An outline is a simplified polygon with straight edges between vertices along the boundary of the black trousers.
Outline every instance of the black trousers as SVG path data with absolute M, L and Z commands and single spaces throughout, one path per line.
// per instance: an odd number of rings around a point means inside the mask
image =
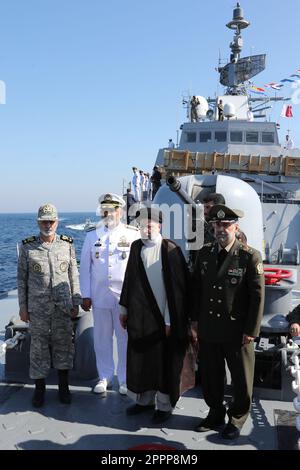
M 199 344 L 199 364 L 201 383 L 204 398 L 212 413 L 222 415 L 224 395 L 224 387 L 225 359 L 231 375 L 233 387 L 233 400 L 227 412 L 230 422 L 239 428 L 241 428 L 247 418 L 250 411 L 252 398 L 255 359 L 253 342 L 246 345 L 242 345 L 238 343 L 230 342 L 216 343 L 210 342 L 200 339 Z

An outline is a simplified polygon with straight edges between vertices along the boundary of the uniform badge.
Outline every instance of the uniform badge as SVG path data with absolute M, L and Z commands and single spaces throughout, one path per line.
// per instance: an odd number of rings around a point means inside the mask
M 101 240 L 99 239 L 95 242 L 94 246 L 102 246 Z
M 223 210 L 219 210 L 217 213 L 218 220 L 219 219 L 224 219 L 225 215 L 225 212 Z
M 68 263 L 65 261 L 64 261 L 60 263 L 60 269 L 62 272 L 66 272 L 68 267 Z
M 129 240 L 128 242 L 125 236 L 121 236 L 123 237 L 120 237 L 120 239 L 117 245 L 119 247 L 129 247 L 130 245 Z
M 258 263 L 256 267 L 257 274 L 262 275 L 264 272 L 263 264 L 262 263 Z
M 43 208 L 43 213 L 46 214 L 52 214 L 53 208 L 48 204 L 46 204 Z
M 95 258 L 98 259 L 100 254 L 97 250 L 95 253 Z
M 237 279 L 236 278 L 232 278 L 230 282 L 232 282 L 230 283 L 234 285 L 237 284 Z
M 33 265 L 33 271 L 37 273 L 40 273 L 42 271 L 41 266 L 41 265 L 37 263 Z
M 242 277 L 243 273 L 243 269 L 241 268 L 231 268 L 233 267 L 229 268 L 227 273 L 228 273 L 229 276 Z
M 126 259 L 127 257 L 127 255 L 125 251 L 123 251 L 122 254 L 122 259 Z

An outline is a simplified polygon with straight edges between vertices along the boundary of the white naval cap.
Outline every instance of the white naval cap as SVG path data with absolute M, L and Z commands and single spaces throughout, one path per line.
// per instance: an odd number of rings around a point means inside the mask
M 120 196 L 116 194 L 112 193 L 105 193 L 100 196 L 98 200 L 101 208 L 103 209 L 108 208 L 116 208 L 120 207 L 123 208 L 126 204 L 123 198 Z

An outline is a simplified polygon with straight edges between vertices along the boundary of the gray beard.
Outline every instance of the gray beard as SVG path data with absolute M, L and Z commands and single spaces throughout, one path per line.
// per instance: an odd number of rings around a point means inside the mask
M 43 236 L 47 237 L 51 236 L 55 234 L 55 231 L 53 230 L 46 231 L 42 230 L 40 230 L 40 232 Z

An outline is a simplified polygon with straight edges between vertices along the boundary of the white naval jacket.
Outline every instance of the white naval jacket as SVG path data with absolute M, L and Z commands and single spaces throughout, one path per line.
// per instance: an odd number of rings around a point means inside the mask
M 80 285 L 83 298 L 91 298 L 93 306 L 97 308 L 111 308 L 115 302 L 114 299 L 119 299 L 121 291 L 130 250 L 131 244 L 133 241 L 140 238 L 140 231 L 134 227 L 119 223 L 117 227 L 111 230 L 103 226 L 87 233 L 82 249 L 80 265 Z

